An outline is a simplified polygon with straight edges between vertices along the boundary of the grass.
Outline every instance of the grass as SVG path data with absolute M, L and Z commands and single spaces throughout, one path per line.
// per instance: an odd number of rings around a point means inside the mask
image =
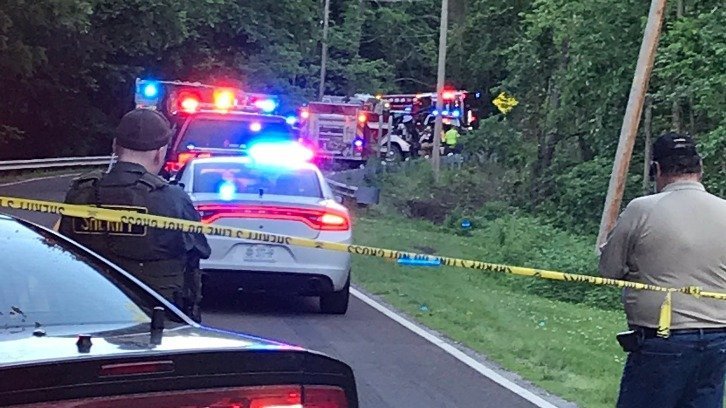
M 622 311 L 550 299 L 533 293 L 524 287 L 531 278 L 499 276 L 486 272 L 449 268 L 421 268 L 401 267 L 390 261 L 367 257 L 355 257 L 353 278 L 356 284 L 385 299 L 422 323 L 483 354 L 506 369 L 515 372 L 543 389 L 585 407 L 614 407 L 625 355 L 616 343 L 614 334 L 626 327 Z M 434 248 L 437 254 L 496 262 L 505 260 L 484 258 L 488 254 L 506 256 L 505 248 L 489 248 L 497 243 L 482 236 L 463 237 L 454 235 L 428 223 L 400 218 L 363 217 L 357 219 L 355 243 L 420 252 L 422 248 Z M 562 250 L 546 246 L 563 245 L 560 240 L 543 244 L 536 252 Z

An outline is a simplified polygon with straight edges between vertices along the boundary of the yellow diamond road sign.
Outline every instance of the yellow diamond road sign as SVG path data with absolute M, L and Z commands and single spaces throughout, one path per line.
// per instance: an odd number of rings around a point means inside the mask
M 505 92 L 501 92 L 493 101 L 494 105 L 504 114 L 509 113 L 514 107 L 518 105 L 518 101 L 512 96 L 507 95 Z

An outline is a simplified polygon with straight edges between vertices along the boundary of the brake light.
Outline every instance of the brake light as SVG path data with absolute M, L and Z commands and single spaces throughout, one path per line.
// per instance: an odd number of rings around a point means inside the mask
M 346 214 L 330 209 L 324 210 L 289 207 L 265 206 L 219 205 L 203 205 L 196 207 L 204 223 L 210 224 L 221 219 L 227 218 L 262 219 L 275 220 L 282 220 L 302 222 L 314 230 L 323 231 L 347 231 L 350 227 L 350 220 Z
M 174 363 L 171 361 L 150 361 L 152 362 L 129 363 L 103 365 L 98 376 L 103 377 L 127 376 L 134 375 L 139 375 L 155 373 L 170 372 L 174 372 Z
M 172 390 L 168 391 L 142 394 L 134 394 L 59 401 L 49 403 L 33 404 L 34 408 L 124 408 L 132 406 L 138 408 L 180 407 L 189 408 L 348 408 L 347 398 L 344 391 L 338 387 L 307 385 L 303 386 L 295 385 L 285 385 L 281 386 L 257 386 L 215 389 L 189 390 Z
M 365 123 L 367 119 L 366 115 L 361 113 L 361 114 L 358 115 L 358 122 L 361 123 Z

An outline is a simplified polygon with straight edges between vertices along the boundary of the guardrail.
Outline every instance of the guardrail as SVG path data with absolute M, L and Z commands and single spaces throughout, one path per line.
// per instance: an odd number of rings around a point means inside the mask
M 47 169 L 65 168 L 76 167 L 87 167 L 107 165 L 111 162 L 111 156 L 94 156 L 92 157 L 76 157 L 22 160 L 0 161 L 0 172 L 9 171 Z M 364 188 L 360 191 L 364 194 L 359 201 L 359 187 L 344 184 L 330 179 L 326 179 L 334 192 L 338 195 L 354 200 L 359 204 L 366 205 L 378 202 L 377 193 L 372 196 L 370 191 Z
M 94 156 L 92 157 L 78 157 L 60 158 L 42 159 L 22 160 L 0 161 L 0 171 L 30 170 L 39 169 L 47 169 L 73 167 L 80 167 L 106 165 L 110 163 L 111 156 Z

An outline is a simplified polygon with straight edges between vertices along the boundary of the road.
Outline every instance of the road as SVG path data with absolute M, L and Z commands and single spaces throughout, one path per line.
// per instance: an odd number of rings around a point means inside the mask
M 284 298 L 255 297 L 242 299 L 236 298 L 204 309 L 203 319 L 205 324 L 230 330 L 245 332 L 294 344 L 320 351 L 347 362 L 355 371 L 362 408 L 407 408 L 442 407 L 465 408 L 508 407 L 537 407 L 516 393 L 484 376 L 439 347 L 426 340 L 357 298 L 352 297 L 349 312 L 344 316 L 321 315 L 313 298 L 290 299 Z M 58 201 L 62 201 L 70 178 L 64 176 L 0 186 L 0 195 Z M 12 214 L 46 226 L 52 226 L 57 217 L 53 215 L 17 211 Z

